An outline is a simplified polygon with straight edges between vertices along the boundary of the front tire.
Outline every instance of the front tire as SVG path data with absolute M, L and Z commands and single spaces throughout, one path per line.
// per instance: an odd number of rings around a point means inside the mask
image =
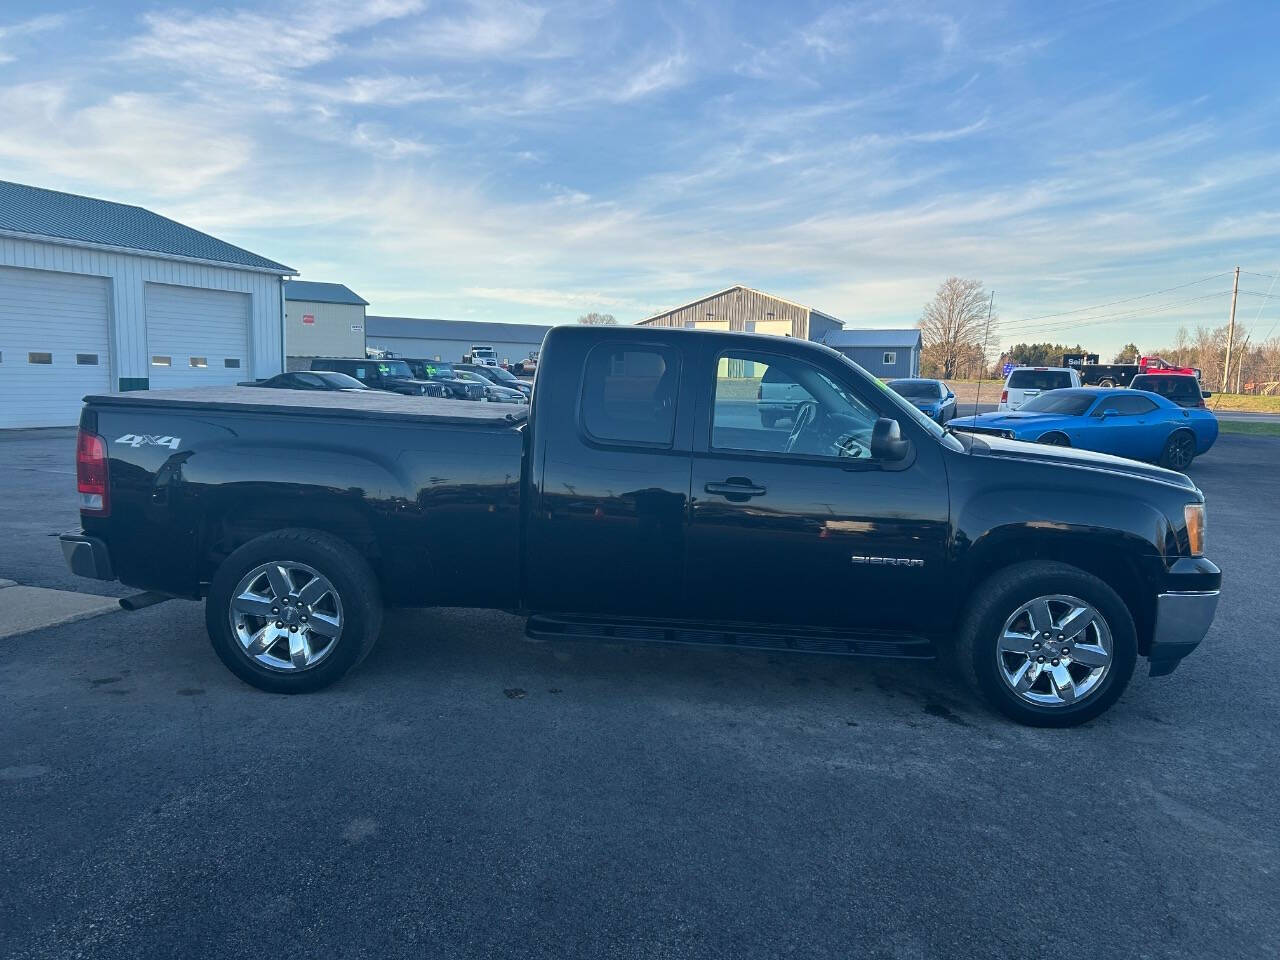
M 778 418 L 776 414 L 768 413 L 762 411 L 760 414 L 760 420 L 763 427 L 770 429 L 776 425 Z
M 1021 724 L 1042 727 L 1069 727 L 1084 723 L 1103 713 L 1120 697 L 1131 678 L 1137 660 L 1137 638 L 1132 616 L 1120 596 L 1106 583 L 1079 568 L 1053 561 L 1031 561 L 1000 570 L 980 585 L 962 623 L 956 650 L 959 666 L 971 685 L 999 712 Z
M 347 543 L 328 534 L 308 529 L 285 529 L 257 537 L 235 550 L 219 567 L 212 579 L 206 601 L 206 626 L 214 650 L 226 666 L 242 680 L 262 690 L 277 693 L 306 693 L 334 684 L 370 652 L 381 628 L 382 606 L 378 584 L 365 559 Z

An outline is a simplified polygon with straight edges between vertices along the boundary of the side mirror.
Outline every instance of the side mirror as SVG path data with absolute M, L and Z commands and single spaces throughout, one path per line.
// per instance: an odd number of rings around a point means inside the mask
M 1201 394 L 1202 398 L 1209 398 L 1213 396 L 1212 392 L 1202 390 Z
M 1107 408 L 1101 412 L 1100 417 L 1105 420 L 1109 418 L 1119 416 L 1118 411 L 1114 408 Z
M 955 395 L 952 391 L 948 390 L 945 399 L 948 400 L 954 399 Z
M 895 462 L 905 459 L 909 450 L 909 441 L 902 437 L 898 421 L 883 416 L 874 423 L 871 441 L 871 457 L 882 461 Z

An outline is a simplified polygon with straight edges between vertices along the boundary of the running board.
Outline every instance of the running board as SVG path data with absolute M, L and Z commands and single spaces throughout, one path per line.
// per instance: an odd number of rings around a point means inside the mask
M 674 644 L 796 653 L 809 653 L 842 656 L 919 659 L 935 659 L 934 645 L 925 637 L 873 632 L 845 633 L 815 629 L 789 632 L 739 625 L 715 628 L 702 625 L 622 620 L 603 620 L 535 614 L 530 616 L 526 625 L 526 635 L 533 640 L 583 640 L 622 643 Z

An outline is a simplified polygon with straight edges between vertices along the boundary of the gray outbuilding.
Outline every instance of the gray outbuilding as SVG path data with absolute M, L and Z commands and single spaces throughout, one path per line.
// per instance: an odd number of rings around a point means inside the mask
M 899 329 L 847 329 L 828 333 L 822 342 L 847 356 L 874 376 L 887 379 L 919 376 L 922 339 L 920 331 L 914 328 Z
M 280 372 L 284 365 L 283 283 L 293 269 L 136 206 L 0 181 L 0 428 L 72 425 L 78 421 L 82 396 L 91 393 L 226 384 Z
M 309 359 L 315 357 L 364 357 L 366 344 L 366 309 L 369 303 L 341 283 L 290 280 L 285 283 L 286 339 L 289 370 L 309 369 Z

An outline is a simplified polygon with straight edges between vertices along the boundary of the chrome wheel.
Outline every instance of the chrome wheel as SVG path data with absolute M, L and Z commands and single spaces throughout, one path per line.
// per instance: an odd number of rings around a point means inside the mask
M 1113 657 L 1112 635 L 1105 620 L 1096 608 L 1081 599 L 1066 595 L 1051 595 L 1037 598 L 1021 606 L 1006 620 L 997 645 L 997 657 L 1000 676 L 1019 699 L 1038 706 L 1065 707 L 1089 697 L 1099 689 L 1111 666 Z
M 337 590 L 327 578 L 309 565 L 288 561 L 262 564 L 249 571 L 240 581 L 232 595 L 229 612 L 232 630 L 246 656 L 262 666 L 284 672 L 305 670 L 316 666 L 333 651 L 341 634 L 343 623 L 342 605 Z

